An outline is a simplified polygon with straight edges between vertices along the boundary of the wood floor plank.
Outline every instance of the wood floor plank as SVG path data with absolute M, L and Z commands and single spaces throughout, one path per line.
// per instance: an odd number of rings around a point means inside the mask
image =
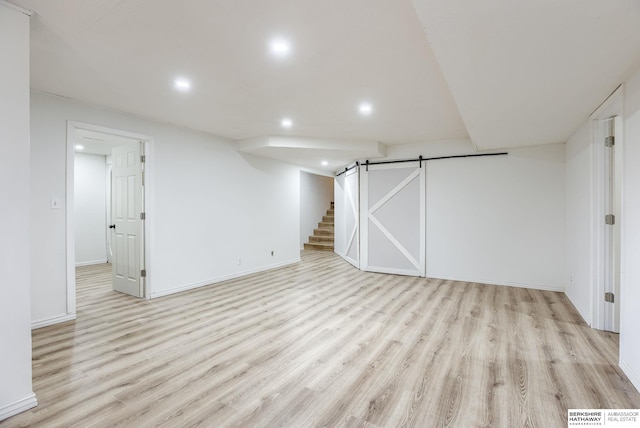
M 0 423 L 0 427 L 174 427 L 201 426 L 274 427 L 423 427 L 427 426 L 540 427 L 566 426 L 566 408 L 640 408 L 640 395 L 618 367 L 618 335 L 589 329 L 564 294 L 508 287 L 361 272 L 330 252 L 303 251 L 301 263 L 149 301 L 111 291 L 109 264 L 77 268 L 77 320 L 33 331 L 33 384 L 40 406 Z

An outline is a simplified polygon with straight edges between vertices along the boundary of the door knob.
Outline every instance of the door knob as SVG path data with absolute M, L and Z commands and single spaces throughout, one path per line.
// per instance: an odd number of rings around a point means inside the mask
M 115 229 L 116 227 L 116 225 L 114 224 L 107 226 L 111 229 Z

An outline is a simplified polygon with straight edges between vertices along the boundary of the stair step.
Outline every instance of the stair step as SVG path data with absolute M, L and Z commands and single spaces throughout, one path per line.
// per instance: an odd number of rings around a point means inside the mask
M 329 243 L 333 243 L 334 241 L 334 236 L 332 235 L 319 235 L 315 236 L 309 236 L 309 242 L 312 243 L 322 242 Z
M 318 227 L 314 231 L 314 235 L 309 237 L 309 242 L 304 244 L 304 249 L 307 250 L 334 251 L 334 204 L 332 201 L 330 209 L 326 211 L 326 215 L 322 216 L 322 221 L 318 223 Z
M 304 245 L 304 249 L 307 250 L 334 251 L 334 247 L 333 243 L 305 243 Z
M 317 236 L 325 236 L 329 235 L 330 236 L 334 236 L 334 229 L 333 227 L 331 228 L 320 228 L 314 229 L 314 235 Z

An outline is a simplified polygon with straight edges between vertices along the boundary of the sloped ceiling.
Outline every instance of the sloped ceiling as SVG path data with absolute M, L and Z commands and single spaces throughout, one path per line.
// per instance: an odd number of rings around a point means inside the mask
M 473 142 L 480 149 L 503 148 L 565 142 L 578 127 L 625 79 L 640 63 L 640 2 L 636 0 L 534 0 L 412 0 Z
M 267 144 L 259 150 L 285 160 L 320 168 L 320 156 L 331 156 L 330 142 L 349 141 L 365 147 L 373 143 L 410 144 L 470 138 L 480 150 L 563 142 L 640 61 L 640 3 L 636 0 L 489 0 L 481 2 L 469 0 L 297 0 L 187 0 L 180 2 L 165 0 L 15 0 L 16 4 L 36 12 L 32 19 L 31 50 L 31 88 L 246 142 L 281 136 L 300 143 L 296 151 Z M 291 54 L 284 59 L 269 54 L 269 42 L 275 37 L 285 37 L 291 42 Z M 189 77 L 193 90 L 183 94 L 172 88 L 175 77 Z M 373 115 L 364 118 L 356 109 L 363 100 L 373 104 Z M 293 119 L 293 127 L 285 130 L 279 125 L 283 116 Z

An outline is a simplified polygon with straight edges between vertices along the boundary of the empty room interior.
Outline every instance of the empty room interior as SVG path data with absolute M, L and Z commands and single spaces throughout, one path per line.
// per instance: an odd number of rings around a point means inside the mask
M 571 422 L 572 410 L 640 409 L 640 4 L 637 0 L 489 1 L 404 0 L 302 1 L 107 0 L 93 1 L 0 0 L 0 139 L 4 162 L 0 169 L 4 239 L 0 243 L 0 427 L 126 426 L 359 427 L 501 426 L 562 427 Z

